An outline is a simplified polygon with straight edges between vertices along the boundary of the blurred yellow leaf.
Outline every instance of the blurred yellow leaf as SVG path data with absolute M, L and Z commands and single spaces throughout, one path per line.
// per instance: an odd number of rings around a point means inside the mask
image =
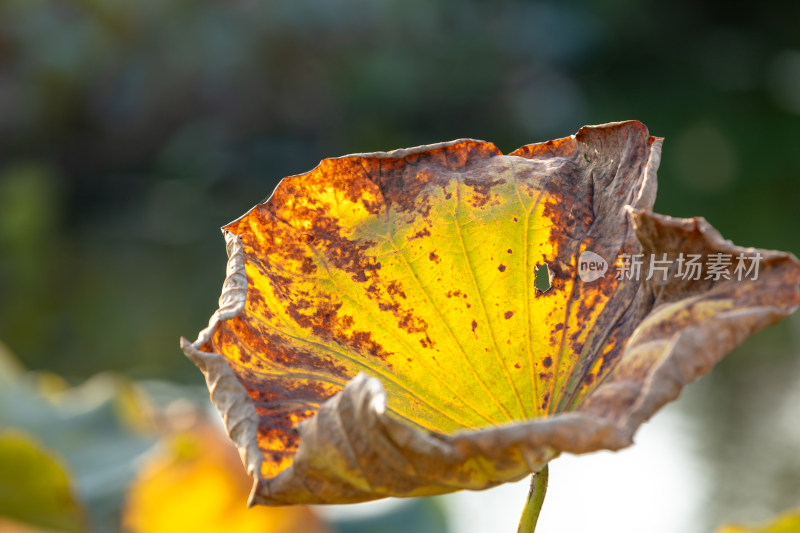
M 215 429 L 208 426 L 180 433 L 167 439 L 161 454 L 153 458 L 142 470 L 130 489 L 123 519 L 124 528 L 132 533 L 173 533 L 181 531 L 247 533 L 257 531 L 261 533 L 327 533 L 329 528 L 307 507 L 267 508 L 263 507 L 248 509 L 246 499 L 252 483 L 243 468 L 234 447 Z
M 23 433 L 12 431 L 0 432 L 0 531 L 49 531 L 78 532 L 87 531 L 82 509 L 74 495 L 69 476 L 59 462 L 37 443 Z
M 800 266 L 791 254 L 735 247 L 702 219 L 675 219 L 652 213 L 661 145 L 640 122 L 627 122 L 584 128 L 571 137 L 523 147 L 505 156 L 491 143 L 463 140 L 404 150 L 327 159 L 309 173 L 284 179 L 270 198 L 224 228 L 230 258 L 219 309 L 194 343 L 182 340 L 183 351 L 204 371 L 211 395 L 256 482 L 250 501 L 263 504 L 356 502 L 387 496 L 422 496 L 462 489 L 481 489 L 526 476 L 563 451 L 578 453 L 629 446 L 639 425 L 751 333 L 781 319 L 797 307 Z M 732 259 L 723 277 L 680 277 L 683 254 Z M 761 267 L 756 277 L 736 279 L 734 265 L 738 256 Z M 621 258 L 639 255 L 644 266 L 621 277 L 615 270 Z M 664 270 L 647 272 L 654 258 Z
M 800 533 L 800 509 L 788 511 L 780 516 L 770 523 L 762 527 L 751 528 L 734 526 L 724 526 L 717 531 L 717 533 Z

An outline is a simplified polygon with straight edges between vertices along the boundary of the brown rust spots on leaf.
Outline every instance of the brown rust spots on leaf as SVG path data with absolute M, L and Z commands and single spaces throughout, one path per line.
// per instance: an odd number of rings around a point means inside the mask
M 420 239 L 426 237 L 430 236 L 431 234 L 428 228 L 426 227 L 421 230 L 418 231 L 410 237 L 410 240 Z
M 219 330 L 215 339 L 216 343 L 232 343 L 234 339 L 247 341 L 239 343 L 239 358 L 232 363 L 239 363 L 242 367 L 242 372 L 250 371 L 267 373 L 275 368 L 319 372 L 326 374 L 344 381 L 348 380 L 349 374 L 346 368 L 335 360 L 324 356 L 306 347 L 291 342 L 288 337 L 277 330 L 271 330 L 254 321 L 244 319 L 230 323 L 230 329 Z
M 492 144 L 473 141 L 464 141 L 451 146 L 445 146 L 427 151 L 409 154 L 404 157 L 356 157 L 344 158 L 335 161 L 353 160 L 380 190 L 384 206 L 396 209 L 401 212 L 417 212 L 425 216 L 429 215 L 430 201 L 426 196 L 421 194 L 425 189 L 446 185 L 449 180 L 446 172 L 463 170 L 472 161 L 481 160 L 501 153 Z
M 404 315 L 398 323 L 399 327 L 409 333 L 418 333 L 427 331 L 427 323 L 421 318 L 413 316 L 414 315 L 408 314 Z
M 363 233 L 356 221 L 387 216 L 389 210 L 417 228 L 408 234 L 407 242 L 418 241 L 424 250 L 434 224 L 429 220 L 436 201 L 450 201 L 457 186 L 452 183 L 454 172 L 464 171 L 500 153 L 492 144 L 467 141 L 458 144 L 401 156 L 350 157 L 324 161 L 310 174 L 285 179 L 271 199 L 225 229 L 241 237 L 249 261 L 248 270 L 259 283 L 259 290 L 248 290 L 248 312 L 228 322 L 249 321 L 251 330 L 262 337 L 261 342 L 252 341 L 245 356 L 237 356 L 243 372 L 252 369 L 268 373 L 276 368 L 258 362 L 258 350 L 265 353 L 282 367 L 301 367 L 345 381 L 364 365 L 377 364 L 386 372 L 395 369 L 394 355 L 403 356 L 403 364 L 420 361 L 403 355 L 414 347 L 437 353 L 442 333 L 430 334 L 430 318 L 417 312 L 424 306 L 417 293 L 409 300 L 409 291 L 418 289 L 406 276 L 399 277 L 397 271 L 386 272 L 384 261 L 373 252 L 381 243 L 383 231 L 378 225 Z M 471 207 L 489 206 L 493 189 L 504 184 L 506 180 L 478 174 L 462 182 L 470 192 Z M 472 308 L 465 290 L 448 288 L 448 297 L 463 299 L 465 308 Z M 423 252 L 434 265 L 442 264 L 441 252 L 433 248 Z M 277 338 L 283 334 L 299 340 L 290 342 Z M 336 355 L 341 352 L 352 354 L 344 360 Z M 325 354 L 309 358 L 309 350 Z M 435 190 L 441 191 L 440 200 L 433 200 Z M 330 361 L 339 360 L 341 368 L 331 366 Z M 435 282 L 445 283 L 440 275 Z
M 421 345 L 425 348 L 433 349 L 435 345 L 435 344 L 431 339 L 430 337 L 426 335 L 424 339 L 420 339 L 419 341 Z
M 573 138 L 569 137 L 556 140 L 551 140 L 541 143 L 532 144 L 524 146 L 510 153 L 509 155 L 523 157 L 527 159 L 540 158 L 551 158 L 555 157 L 562 158 L 570 158 L 575 155 L 576 148 L 576 144 Z
M 299 445 L 299 435 L 294 428 L 302 421 L 311 417 L 323 402 L 340 390 L 317 382 L 310 382 L 294 379 L 274 379 L 269 389 L 265 390 L 259 387 L 261 376 L 245 372 L 240 375 L 240 380 L 252 399 L 260 422 L 258 433 L 259 446 L 270 460 L 263 466 L 270 475 L 274 475 L 289 464 Z
M 393 280 L 386 286 L 386 291 L 390 296 L 402 298 L 404 300 L 408 298 L 402 288 L 402 286 L 397 280 Z
M 432 283 L 444 286 L 447 300 L 464 299 L 460 310 L 479 314 L 469 318 L 471 336 L 452 346 L 457 329 L 442 327 L 443 315 L 429 314 L 442 304 L 430 301 L 432 294 L 419 294 L 420 283 L 409 276 L 410 263 L 401 274 L 390 256 L 375 254 L 382 247 L 385 229 L 377 221 L 391 219 L 414 228 L 407 233 L 406 242 L 415 242 L 433 269 L 453 264 L 454 259 L 429 243 L 436 237 L 429 228 L 438 227 L 445 231 L 452 220 L 434 221 L 440 202 L 452 202 L 456 190 L 469 199 L 461 209 L 469 209 L 477 216 L 504 207 L 499 195 L 512 193 L 507 175 L 521 176 L 510 160 L 492 159 L 500 154 L 491 144 L 467 141 L 426 151 L 327 160 L 309 174 L 285 179 L 270 200 L 226 229 L 240 236 L 256 274 L 268 284 L 248 293 L 259 319 L 269 326 L 250 328 L 265 340 L 251 343 L 251 349 L 238 360 L 243 367 L 264 370 L 254 359 L 261 350 L 283 366 L 303 367 L 344 381 L 362 367 L 351 363 L 364 357 L 385 370 L 397 371 L 393 356 L 401 356 L 403 364 L 422 361 L 409 356 L 409 350 L 421 350 L 439 354 L 431 359 L 439 367 L 441 354 L 437 345 L 446 341 L 446 352 L 471 352 L 465 342 L 475 342 L 486 355 L 495 353 L 501 344 L 511 346 L 511 339 L 496 339 L 491 317 L 483 334 L 478 334 L 478 322 L 487 311 L 486 301 L 477 306 L 470 302 L 483 300 L 466 277 L 459 287 L 448 284 L 450 272 L 442 270 Z M 548 257 L 557 281 L 546 293 L 534 289 L 533 296 L 555 304 L 569 288 L 575 251 L 581 236 L 592 224 L 596 206 L 585 197 L 589 188 L 579 166 L 564 168 L 561 180 L 547 180 L 542 213 L 551 228 L 549 238 L 555 257 Z M 513 247 L 505 247 L 488 254 L 498 273 L 514 278 L 517 265 Z M 280 340 L 269 328 L 299 337 L 310 336 L 312 349 Z M 520 180 L 517 185 L 530 200 L 541 195 L 539 182 Z M 565 318 L 561 310 L 551 314 L 554 347 L 560 340 L 559 330 Z M 571 317 L 589 320 L 594 298 L 571 311 Z M 567 338 L 567 350 L 582 346 L 583 339 L 572 330 Z M 501 320 L 511 320 L 516 311 L 501 311 L 501 301 L 493 301 Z M 514 155 L 537 158 L 537 149 L 525 149 Z M 508 213 L 515 223 L 526 215 L 521 211 Z M 308 351 L 320 349 L 325 356 L 309 357 Z M 336 356 L 337 351 L 353 354 L 344 360 Z M 493 260 L 500 253 L 509 260 L 500 263 Z M 456 243 L 447 243 L 445 249 L 458 251 Z M 541 365 L 546 368 L 553 364 L 549 355 Z M 563 364 L 552 370 L 563 373 L 569 366 Z M 553 372 L 545 372 L 540 378 L 553 380 Z M 340 361 L 337 368 L 327 367 L 332 359 Z M 465 173 L 453 182 L 456 171 Z M 437 334 L 432 334 L 431 324 L 437 325 Z M 370 225 L 362 232 L 361 220 Z
M 506 183 L 505 179 L 492 179 L 490 175 L 485 177 L 477 178 L 467 178 L 463 180 L 464 184 L 472 188 L 474 192 L 471 202 L 473 207 L 478 208 L 484 207 L 491 198 L 491 191 L 493 187 Z
M 546 413 L 549 409 L 550 394 L 551 393 L 547 392 L 542 396 L 542 401 L 540 405 L 540 409 Z

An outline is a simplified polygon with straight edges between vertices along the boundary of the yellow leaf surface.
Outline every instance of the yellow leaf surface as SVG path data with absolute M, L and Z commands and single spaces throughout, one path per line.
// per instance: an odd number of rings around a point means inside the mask
M 390 495 L 419 496 L 466 488 L 485 488 L 538 470 L 560 451 L 580 452 L 626 447 L 639 424 L 751 332 L 779 319 L 797 306 L 798 261 L 789 255 L 763 251 L 762 280 L 740 283 L 615 277 L 615 258 L 643 252 L 675 261 L 680 253 L 740 253 L 701 219 L 674 219 L 651 214 L 661 143 L 638 121 L 584 128 L 572 137 L 524 147 L 505 156 L 492 143 L 464 140 L 413 149 L 324 160 L 309 173 L 284 179 L 270 198 L 224 228 L 230 261 L 219 309 L 194 343 L 183 340 L 184 351 L 204 372 L 214 399 L 256 480 L 251 501 L 266 504 L 357 501 Z M 606 275 L 580 277 L 579 262 L 606 261 Z M 695 347 L 682 346 L 699 334 Z

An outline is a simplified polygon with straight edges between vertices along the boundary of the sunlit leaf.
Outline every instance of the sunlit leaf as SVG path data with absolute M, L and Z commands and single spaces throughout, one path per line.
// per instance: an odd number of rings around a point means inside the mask
M 78 532 L 87 531 L 82 508 L 76 498 L 67 472 L 57 459 L 28 436 L 22 433 L 7 430 L 0 433 L 0 521 L 0 531 L 49 531 Z
M 786 512 L 768 524 L 760 527 L 751 527 L 723 526 L 716 533 L 797 533 L 800 529 L 800 509 Z
M 182 432 L 169 439 L 163 452 L 146 465 L 131 488 L 123 519 L 124 528 L 132 533 L 173 533 L 178 531 L 243 533 L 257 531 L 263 533 L 324 533 L 330 530 L 308 507 L 258 508 L 248 509 L 246 505 L 247 495 L 250 489 L 250 481 L 233 446 L 225 440 L 221 432 L 208 426 Z
M 230 262 L 218 310 L 194 343 L 182 340 L 184 351 L 204 371 L 212 397 L 255 480 L 251 501 L 265 504 L 360 501 L 386 496 L 421 496 L 461 489 L 481 489 L 526 476 L 563 451 L 578 453 L 629 446 L 639 425 L 751 333 L 779 320 L 797 307 L 800 266 L 791 254 L 735 247 L 702 219 L 678 219 L 652 214 L 661 144 L 638 121 L 583 128 L 573 137 L 523 147 L 505 156 L 491 143 L 463 140 L 406 150 L 329 159 L 307 174 L 284 179 L 270 198 L 224 228 Z M 687 280 L 678 276 L 680 254 L 699 254 L 705 260 L 717 253 L 760 257 L 758 277 L 737 279 L 732 265 L 720 279 Z M 668 262 L 666 274 L 617 279 L 617 257 L 641 253 Z

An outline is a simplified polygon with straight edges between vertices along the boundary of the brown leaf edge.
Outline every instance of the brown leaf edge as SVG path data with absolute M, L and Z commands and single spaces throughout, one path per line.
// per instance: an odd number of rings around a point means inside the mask
M 248 287 L 240 238 L 224 230 L 229 260 L 219 308 L 193 344 L 182 337 L 181 349 L 203 371 L 213 401 L 254 483 L 249 504 L 343 503 L 364 501 L 389 496 L 424 496 L 464 489 L 483 489 L 527 476 L 564 451 L 577 454 L 601 450 L 616 450 L 629 446 L 638 427 L 665 404 L 677 398 L 683 387 L 709 371 L 721 358 L 751 334 L 786 317 L 799 307 L 800 264 L 793 254 L 734 246 L 702 218 L 678 219 L 631 207 L 628 211 L 644 253 L 717 253 L 762 253 L 759 280 L 711 282 L 643 282 L 637 299 L 649 312 L 629 340 L 624 353 L 612 372 L 574 411 L 556 414 L 547 418 L 449 435 L 421 432 L 385 415 L 386 394 L 379 380 L 359 373 L 341 392 L 324 403 L 316 414 L 299 425 L 300 445 L 292 465 L 272 479 L 260 478 L 261 453 L 257 445 L 258 418 L 251 399 L 222 356 L 199 349 L 209 342 L 218 323 L 237 315 L 244 307 Z M 655 195 L 655 174 L 661 150 L 653 149 L 646 170 L 646 182 L 635 206 L 650 207 Z M 459 142 L 457 141 L 369 156 L 398 157 Z M 726 301 L 731 303 L 730 309 L 709 313 L 704 306 Z

